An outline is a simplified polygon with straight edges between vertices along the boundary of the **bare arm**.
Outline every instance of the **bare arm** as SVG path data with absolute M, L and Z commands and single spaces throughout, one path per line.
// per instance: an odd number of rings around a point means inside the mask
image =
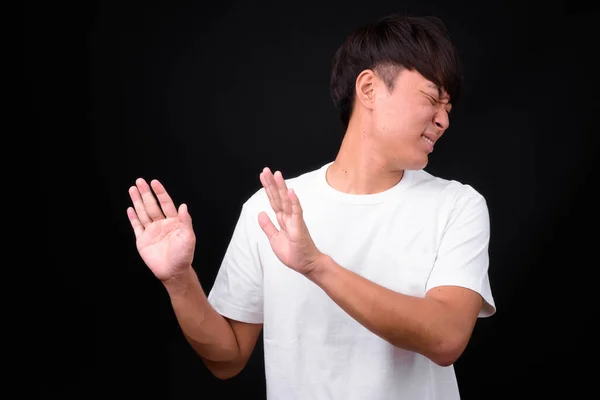
M 431 290 L 422 298 L 406 295 L 390 290 L 340 266 L 328 256 L 323 256 L 308 278 L 323 289 L 331 299 L 351 316 L 368 329 L 397 347 L 420 353 L 441 366 L 447 366 L 453 364 L 463 352 L 469 340 L 482 304 L 482 298 L 478 293 L 461 287 L 451 286 L 438 287 Z
M 228 379 L 238 374 L 245 367 L 254 348 L 262 328 L 262 324 L 255 324 L 245 323 L 228 319 L 219 314 L 209 303 L 194 270 L 190 267 L 186 273 L 176 282 L 165 282 L 165 286 L 170 296 L 172 306 L 185 337 L 206 365 L 218 379 Z
M 243 369 L 247 362 L 262 328 L 262 324 L 247 324 L 226 319 L 215 311 L 209 303 L 196 275 L 191 265 L 193 258 L 196 240 L 191 217 L 185 204 L 181 204 L 178 210 L 163 185 L 157 180 L 152 180 L 149 185 L 143 178 L 137 178 L 136 185 L 129 188 L 129 193 L 134 206 L 127 209 L 127 214 L 136 238 L 136 246 L 140 255 L 147 266 L 164 285 L 168 292 L 178 321 L 188 341 L 214 375 L 222 379 L 233 377 Z

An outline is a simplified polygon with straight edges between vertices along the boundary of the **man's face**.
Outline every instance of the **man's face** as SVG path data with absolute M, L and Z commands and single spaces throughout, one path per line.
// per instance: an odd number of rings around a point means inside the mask
M 386 158 L 394 165 L 401 169 L 415 170 L 424 168 L 428 161 L 428 155 L 432 152 L 435 143 L 449 126 L 449 114 L 451 107 L 447 93 L 425 78 L 419 72 L 402 69 L 396 79 L 394 87 L 391 94 L 383 80 L 376 80 L 376 99 L 374 103 L 372 126 L 373 132 L 381 150 Z

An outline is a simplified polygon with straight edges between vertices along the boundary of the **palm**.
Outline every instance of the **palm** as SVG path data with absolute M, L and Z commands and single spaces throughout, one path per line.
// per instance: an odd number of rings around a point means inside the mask
M 187 270 L 193 259 L 195 247 L 195 239 L 190 216 L 185 205 L 181 205 L 179 211 L 175 207 L 173 202 L 160 182 L 153 180 L 151 184 L 160 204 L 156 201 L 149 185 L 142 179 L 138 179 L 135 186 L 130 187 L 129 193 L 135 208 L 128 208 L 127 213 L 136 237 L 136 247 L 142 259 L 151 271 L 162 281 L 168 280 Z
M 274 252 L 281 262 L 289 266 L 301 267 L 305 258 L 306 248 L 307 247 L 302 240 L 302 230 L 295 226 L 292 221 L 290 216 L 286 216 L 282 211 L 276 214 L 278 222 L 281 229 L 269 237 L 269 242 Z
M 181 228 L 181 223 L 178 218 L 167 218 L 154 222 L 146 228 L 143 234 L 138 238 L 136 243 L 139 254 L 145 263 L 158 279 L 164 280 L 170 278 L 180 269 L 192 264 L 194 249 L 194 238 L 190 236 L 186 230 Z

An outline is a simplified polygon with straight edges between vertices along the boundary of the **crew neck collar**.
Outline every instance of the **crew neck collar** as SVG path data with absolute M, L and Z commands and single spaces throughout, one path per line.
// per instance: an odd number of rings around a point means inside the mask
M 328 169 L 333 163 L 335 161 L 331 161 L 320 168 L 317 175 L 318 182 L 327 196 L 339 202 L 353 204 L 378 204 L 383 203 L 389 199 L 395 198 L 409 186 L 413 178 L 414 171 L 405 170 L 401 179 L 396 185 L 384 191 L 372 194 L 353 194 L 342 192 L 332 187 L 327 180 L 326 174 Z

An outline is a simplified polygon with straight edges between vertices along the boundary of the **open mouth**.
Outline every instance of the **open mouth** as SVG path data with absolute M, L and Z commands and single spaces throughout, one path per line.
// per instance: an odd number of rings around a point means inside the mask
M 430 139 L 423 135 L 421 135 L 421 139 L 422 138 L 428 143 L 432 146 L 434 145 L 434 142 Z

